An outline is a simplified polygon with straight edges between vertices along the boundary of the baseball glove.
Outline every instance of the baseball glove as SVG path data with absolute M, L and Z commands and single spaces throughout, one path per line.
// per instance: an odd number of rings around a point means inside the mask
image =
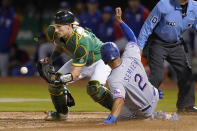
M 37 64 L 37 68 L 40 75 L 40 76 L 50 84 L 57 84 L 61 82 L 56 79 L 56 78 L 54 66 L 48 61 L 42 60 L 40 60 Z

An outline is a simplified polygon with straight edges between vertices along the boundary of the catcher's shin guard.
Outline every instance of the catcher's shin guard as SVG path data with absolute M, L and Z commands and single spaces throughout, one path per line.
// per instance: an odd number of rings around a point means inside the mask
M 74 106 L 75 104 L 74 100 L 69 91 L 65 86 L 54 87 L 54 86 L 49 85 L 49 88 L 48 89 L 50 93 L 52 101 L 54 105 L 57 112 L 58 113 L 67 114 L 68 112 L 68 107 Z
M 107 88 L 100 84 L 100 82 L 95 80 L 91 80 L 93 81 L 89 81 L 87 88 L 87 92 L 92 98 L 95 102 L 97 102 L 103 106 L 110 110 L 112 110 L 113 102 L 113 96 L 111 92 Z

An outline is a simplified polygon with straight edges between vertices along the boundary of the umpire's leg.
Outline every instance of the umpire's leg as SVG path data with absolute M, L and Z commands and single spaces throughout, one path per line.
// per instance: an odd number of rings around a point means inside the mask
M 195 103 L 194 86 L 193 82 L 192 81 L 192 69 L 190 68 L 191 62 L 189 62 L 191 56 L 186 56 L 186 54 L 182 45 L 180 45 L 170 49 L 169 55 L 168 62 L 172 65 L 176 72 L 178 81 L 178 86 L 179 90 L 178 95 L 177 108 L 179 109 L 184 108 L 193 107 Z
M 148 60 L 148 62 L 150 69 L 149 82 L 150 80 L 151 84 L 157 88 L 159 88 L 160 85 L 164 78 L 164 67 L 163 62 L 164 64 L 164 60 L 166 57 L 166 52 L 165 48 L 160 45 L 162 44 L 154 41 L 152 41 L 151 45 L 149 47 L 147 56 Z

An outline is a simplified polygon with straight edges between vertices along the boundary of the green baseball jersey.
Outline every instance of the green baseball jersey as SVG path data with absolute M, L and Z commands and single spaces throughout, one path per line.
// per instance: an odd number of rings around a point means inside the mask
M 62 51 L 73 58 L 73 62 L 72 65 L 75 66 L 82 66 L 86 65 L 86 66 L 90 65 L 95 62 L 101 59 L 101 56 L 100 49 L 103 43 L 91 32 L 88 31 L 81 27 L 77 26 L 74 27 L 74 30 L 72 34 L 66 41 L 62 38 L 58 38 L 56 33 L 55 32 L 55 31 L 52 33 L 50 28 L 54 28 L 54 29 L 51 30 L 55 30 L 55 25 L 51 25 L 51 27 L 49 25 L 48 31 L 48 35 L 55 45 L 61 47 Z

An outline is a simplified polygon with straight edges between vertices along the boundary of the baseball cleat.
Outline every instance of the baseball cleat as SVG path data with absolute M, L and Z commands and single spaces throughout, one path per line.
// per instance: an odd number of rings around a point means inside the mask
M 197 113 L 197 107 L 189 106 L 191 107 L 178 108 L 177 113 Z
M 59 113 L 51 111 L 46 111 L 45 114 L 47 115 L 44 119 L 47 121 L 56 121 L 61 120 L 61 117 Z
M 52 111 L 46 111 L 45 114 L 47 115 L 44 119 L 47 121 L 58 121 L 67 119 L 68 115 L 68 113 L 66 114 L 59 113 Z

